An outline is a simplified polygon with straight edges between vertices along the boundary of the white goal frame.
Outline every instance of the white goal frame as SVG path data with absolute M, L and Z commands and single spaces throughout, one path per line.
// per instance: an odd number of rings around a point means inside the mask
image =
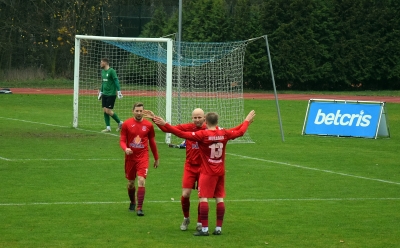
M 159 43 L 161 42 L 166 43 L 167 47 L 166 76 L 166 90 L 165 94 L 166 100 L 166 112 L 165 120 L 171 124 L 172 112 L 172 82 L 173 60 L 173 40 L 169 38 L 133 38 L 111 37 L 96 36 L 80 35 L 75 35 L 75 48 L 74 81 L 73 108 L 73 127 L 77 129 L 79 121 L 78 119 L 79 101 L 79 95 L 80 63 L 81 39 L 91 40 L 106 41 L 129 42 L 152 42 Z M 166 134 L 166 143 L 170 143 L 170 134 Z
M 243 121 L 244 107 L 243 88 L 245 84 L 243 77 L 245 53 L 248 44 L 262 37 L 247 40 L 224 42 L 177 42 L 170 38 L 145 38 L 131 37 L 127 38 L 99 36 L 76 35 L 75 40 L 74 88 L 73 103 L 73 128 L 90 126 L 101 129 L 100 106 L 97 96 L 101 79 L 100 59 L 105 57 L 110 59 L 110 66 L 116 70 L 120 83 L 123 98 L 116 101 L 115 112 L 122 121 L 132 117 L 131 107 L 134 102 L 146 102 L 146 109 L 152 109 L 155 114 L 164 117 L 166 121 L 172 125 L 176 125 L 188 122 L 193 109 L 200 107 L 207 112 L 216 112 L 224 117 L 218 124 L 222 127 L 227 128 L 235 126 Z M 168 144 L 177 144 L 182 141 L 179 137 L 166 133 L 164 141 Z M 247 131 L 244 136 L 232 141 L 232 143 L 253 143 Z M 119 118 L 112 118 L 117 122 Z

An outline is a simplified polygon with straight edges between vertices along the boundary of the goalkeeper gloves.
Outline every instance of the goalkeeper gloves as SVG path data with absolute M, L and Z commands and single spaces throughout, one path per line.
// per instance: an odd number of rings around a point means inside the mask
M 98 100 L 101 100 L 102 98 L 102 92 L 99 92 L 98 96 Z
M 117 92 L 118 96 L 119 99 L 123 98 L 123 96 L 121 92 L 122 91 L 119 91 Z

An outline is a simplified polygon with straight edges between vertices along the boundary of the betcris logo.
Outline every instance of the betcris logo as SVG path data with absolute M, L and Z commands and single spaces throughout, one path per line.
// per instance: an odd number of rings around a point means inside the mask
M 347 114 L 349 113 L 343 114 L 342 115 L 341 110 L 337 110 L 336 113 L 327 113 L 327 114 L 322 112 L 323 110 L 319 108 L 314 121 L 314 124 L 318 125 L 322 124 L 329 125 L 351 126 L 355 125 L 356 126 L 368 127 L 370 124 L 370 120 L 372 119 L 372 115 L 364 114 L 364 110 L 361 110 L 359 114 Z
M 340 136 L 368 137 L 373 138 L 375 136 L 381 112 L 381 105 L 379 104 L 348 102 L 311 102 L 306 122 L 305 134 L 331 135 Z

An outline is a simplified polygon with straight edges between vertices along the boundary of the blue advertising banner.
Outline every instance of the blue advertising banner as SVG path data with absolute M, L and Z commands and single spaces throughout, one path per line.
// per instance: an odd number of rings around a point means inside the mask
M 303 129 L 303 134 L 327 135 L 340 136 L 350 136 L 357 137 L 376 138 L 381 121 L 382 113 L 384 114 L 383 103 L 379 102 L 368 102 L 321 100 L 310 100 L 306 117 Z M 388 137 L 388 131 L 385 118 L 384 123 L 385 127 L 380 129 L 386 131 Z

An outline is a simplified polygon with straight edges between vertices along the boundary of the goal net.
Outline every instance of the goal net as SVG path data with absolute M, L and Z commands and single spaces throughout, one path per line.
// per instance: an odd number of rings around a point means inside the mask
M 242 122 L 247 113 L 244 112 L 243 86 L 243 67 L 245 51 L 248 41 L 215 43 L 209 42 L 176 42 L 168 38 L 126 38 L 77 35 L 75 40 L 74 109 L 73 127 L 104 129 L 104 122 L 101 106 L 101 102 L 97 100 L 98 91 L 101 86 L 101 75 L 100 60 L 104 57 L 109 58 L 110 66 L 116 70 L 120 83 L 123 98 L 116 100 L 114 110 L 122 121 L 132 117 L 132 107 L 135 102 L 143 102 L 146 109 L 150 109 L 173 125 L 190 122 L 193 109 L 201 108 L 206 112 L 216 112 L 220 115 L 219 126 L 226 128 L 234 127 Z M 179 144 L 182 140 L 174 135 L 166 134 L 165 143 Z M 237 139 L 231 142 L 249 143 L 253 142 L 247 132 L 243 137 Z M 117 124 L 111 119 L 112 130 L 116 130 Z

